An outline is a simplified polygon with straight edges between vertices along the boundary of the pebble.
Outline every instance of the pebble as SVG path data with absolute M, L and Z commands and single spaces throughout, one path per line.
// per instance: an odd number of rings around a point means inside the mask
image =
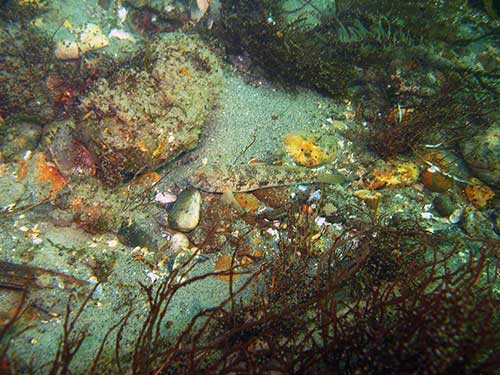
M 444 195 L 440 194 L 440 195 L 436 196 L 433 201 L 433 206 L 437 213 L 443 217 L 447 217 L 452 214 L 455 208 L 455 207 L 451 199 L 448 195 Z
M 182 249 L 186 249 L 190 247 L 190 243 L 189 240 L 185 234 L 179 232 L 172 235 L 169 242 L 170 244 L 170 250 L 176 252 L 174 251 L 178 251 Z
M 462 227 L 467 235 L 473 237 L 477 237 L 496 238 L 493 223 L 488 220 L 481 212 L 472 205 L 468 205 L 464 210 L 462 219 L 461 223 Z
M 461 220 L 463 215 L 464 209 L 462 208 L 457 208 L 449 215 L 449 219 L 450 223 L 454 224 L 458 224 Z
M 171 228 L 183 232 L 188 232 L 194 229 L 198 224 L 200 219 L 201 203 L 201 193 L 197 190 L 190 189 L 182 192 L 177 199 L 169 213 L 168 219 L 168 223 Z

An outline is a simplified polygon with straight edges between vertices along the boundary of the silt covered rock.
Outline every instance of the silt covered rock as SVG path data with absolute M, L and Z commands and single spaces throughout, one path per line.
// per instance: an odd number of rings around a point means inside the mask
M 461 146 L 463 157 L 472 173 L 483 182 L 495 189 L 500 189 L 500 123 L 490 126 L 487 130 L 479 132 L 477 135 L 466 139 L 462 142 Z
M 40 140 L 42 132 L 42 128 L 38 123 L 22 118 L 12 118 L 0 125 L 0 155 L 6 160 L 11 161 L 18 158 L 22 158 L 26 151 L 36 149 Z
M 218 61 L 203 42 L 196 37 L 182 34 L 172 33 L 163 36 L 149 48 L 150 55 L 144 58 L 145 64 L 139 69 L 121 69 L 112 80 L 101 79 L 96 86 L 83 101 L 82 107 L 86 120 L 82 122 L 77 130 L 80 139 L 94 157 L 104 179 L 110 184 L 129 179 L 138 173 L 153 170 L 197 145 L 201 127 L 205 120 L 219 91 L 222 77 Z

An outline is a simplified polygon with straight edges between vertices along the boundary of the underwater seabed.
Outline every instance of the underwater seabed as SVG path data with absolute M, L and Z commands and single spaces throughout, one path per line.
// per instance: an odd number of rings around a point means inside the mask
M 0 273 L 0 374 L 497 374 L 500 367 L 500 158 L 498 98 L 500 63 L 495 28 L 496 2 L 451 2 L 446 10 L 439 1 L 424 4 L 358 1 L 259 0 L 65 1 L 17 0 L 2 10 L 0 49 Z M 440 29 L 431 26 L 438 15 Z M 327 40 L 336 48 L 324 48 Z
M 116 362 L 126 370 L 132 361 L 135 374 L 146 374 L 168 358 L 164 365 L 172 371 L 192 373 L 197 368 L 205 368 L 207 373 L 217 373 L 223 368 L 243 368 L 258 359 L 242 358 L 243 354 L 275 358 L 270 346 L 275 340 L 292 352 L 279 354 L 293 362 L 287 370 L 296 373 L 308 366 L 321 372 L 322 365 L 314 346 L 325 344 L 342 338 L 345 346 L 334 350 L 340 354 L 360 341 L 374 340 L 377 332 L 410 343 L 416 338 L 403 336 L 398 330 L 417 330 L 424 315 L 432 316 L 435 322 L 417 334 L 431 339 L 440 324 L 451 329 L 464 329 L 457 342 L 441 343 L 443 350 L 459 350 L 462 340 L 473 340 L 478 346 L 498 343 L 494 328 L 498 322 L 489 309 L 498 307 L 497 267 L 490 257 L 498 252 L 498 239 L 475 241 L 466 239 L 458 225 L 438 218 L 427 205 L 440 194 L 423 191 L 413 179 L 408 185 L 383 190 L 375 205 L 363 197 L 354 197 L 348 185 L 269 190 L 275 201 L 288 202 L 291 192 L 298 197 L 283 216 L 263 221 L 253 214 L 240 214 L 219 195 L 203 193 L 200 225 L 187 236 L 199 248 L 168 253 L 139 246 L 126 246 L 113 234 L 92 235 L 77 225 L 61 221 L 61 212 L 50 203 L 2 218 L 2 260 L 38 268 L 2 271 L 2 283 L 13 286 L 2 293 L 5 318 L 19 306 L 25 308 L 10 329 L 8 336 L 13 338 L 7 355 L 9 365 L 19 373 L 32 368 L 38 373 L 61 372 L 70 360 L 72 373 L 87 373 L 94 363 L 99 364 L 94 373 L 117 371 Z M 306 89 L 291 93 L 271 85 L 256 87 L 244 83 L 238 75 L 226 71 L 220 111 L 212 118 L 199 148 L 183 156 L 165 171 L 168 177 L 155 187 L 157 191 L 174 191 L 191 172 L 195 160 L 205 158 L 237 163 L 237 158 L 267 158 L 285 134 L 308 132 L 314 127 L 331 135 L 338 131 L 329 115 L 336 113 L 340 118 L 350 110 Z M 345 147 L 339 153 L 339 168 L 355 165 L 354 145 L 337 134 L 337 139 Z M 339 336 L 314 326 L 318 318 L 333 329 L 336 323 L 327 319 L 338 312 L 342 328 L 359 337 Z M 373 327 L 367 319 L 372 314 L 386 320 L 384 327 Z M 186 336 L 179 336 L 197 314 L 199 319 Z M 143 206 L 159 220 L 165 209 L 155 205 L 153 211 Z M 407 167 L 390 178 L 403 180 L 411 167 Z M 282 366 L 272 360 L 267 368 L 287 373 Z M 345 358 L 337 363 L 363 363 L 362 359 Z M 482 325 L 467 328 L 464 319 L 470 319 Z M 99 363 L 93 359 L 106 338 Z M 355 333 L 362 327 L 371 327 L 372 333 Z M 404 224 L 407 219 L 420 221 L 420 225 Z M 399 211 L 390 223 L 384 217 Z M 159 230 L 152 234 L 160 237 L 167 231 Z M 293 356 L 292 349 L 301 354 L 301 360 Z M 487 285 L 496 285 L 490 296 Z M 416 261 L 421 268 L 411 268 Z M 392 320 L 390 313 L 401 318 Z M 234 268 L 232 275 L 224 270 Z M 454 303 L 461 312 L 454 312 Z

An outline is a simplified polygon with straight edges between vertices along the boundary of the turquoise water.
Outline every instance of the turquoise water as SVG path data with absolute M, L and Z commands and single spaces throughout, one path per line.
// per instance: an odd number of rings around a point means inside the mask
M 198 0 L 118 1 L 12 0 L 2 2 L 0 48 L 0 372 L 8 374 L 324 374 L 497 374 L 499 361 L 500 121 L 498 102 L 500 87 L 500 4 L 495 1 L 440 1 Z

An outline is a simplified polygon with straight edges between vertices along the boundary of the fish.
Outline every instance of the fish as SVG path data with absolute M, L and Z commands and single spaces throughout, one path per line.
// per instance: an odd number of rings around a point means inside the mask
M 237 192 L 248 192 L 265 188 L 291 185 L 294 184 L 311 183 L 340 184 L 347 180 L 343 175 L 335 173 L 328 173 L 303 167 L 278 166 L 262 164 L 258 163 L 245 165 L 229 166 L 217 164 L 199 166 L 188 179 L 190 185 L 202 191 L 214 193 Z

